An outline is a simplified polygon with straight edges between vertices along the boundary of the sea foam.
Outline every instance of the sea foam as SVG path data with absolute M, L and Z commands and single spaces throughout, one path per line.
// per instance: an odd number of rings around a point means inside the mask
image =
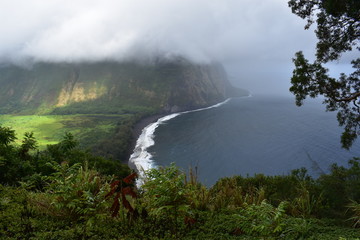
M 144 173 L 148 170 L 156 167 L 156 165 L 152 158 L 153 156 L 147 151 L 149 147 L 153 146 L 155 144 L 154 139 L 154 134 L 156 129 L 159 125 L 163 124 L 167 121 L 176 117 L 183 114 L 211 109 L 211 108 L 215 108 L 227 103 L 230 99 L 230 98 L 226 100 L 217 104 L 208 107 L 187 111 L 176 113 L 171 114 L 158 119 L 156 122 L 150 124 L 143 129 L 141 134 L 137 140 L 135 148 L 132 154 L 129 159 L 129 164 L 134 166 L 138 172 L 140 179 L 144 177 Z M 142 185 L 139 181 L 137 185 Z

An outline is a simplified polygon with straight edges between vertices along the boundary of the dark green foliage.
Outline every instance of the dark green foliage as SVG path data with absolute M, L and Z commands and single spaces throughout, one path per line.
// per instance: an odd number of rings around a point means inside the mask
M 125 176 L 129 173 L 129 169 L 118 162 L 95 156 L 78 148 L 78 143 L 69 132 L 58 144 L 48 146 L 47 150 L 41 152 L 37 151 L 35 138 L 32 133 L 27 133 L 20 147 L 13 145 L 14 138 L 11 138 L 12 134 L 7 139 L 6 144 L 1 145 L 1 172 L 0 184 L 13 185 L 19 185 L 19 181 L 22 181 L 21 185 L 28 190 L 0 186 L 0 207 L 2 214 L 0 224 L 0 238 L 19 239 L 32 237 L 36 238 L 57 239 L 81 239 L 94 237 L 97 233 L 93 233 L 93 227 L 97 221 L 107 221 L 110 203 L 105 197 L 111 186 L 105 181 L 113 177 L 108 175 Z M 98 168 L 105 176 L 100 175 L 97 171 L 88 168 Z M 6 127 L 7 133 L 15 133 Z M 31 192 L 30 189 L 44 192 Z
M 353 215 L 349 220 L 353 221 L 354 225 L 352 226 L 357 227 L 360 225 L 360 204 L 356 201 L 352 200 L 350 204 L 347 206 L 352 213 Z
M 312 178 L 307 175 L 305 169 L 299 169 L 293 171 L 291 175 L 283 176 L 267 176 L 260 174 L 258 174 L 253 177 L 246 177 L 238 176 L 230 178 L 224 178 L 218 181 L 211 189 L 211 194 L 216 196 L 220 193 L 224 193 L 225 190 L 230 192 L 225 195 L 230 195 L 224 201 L 235 201 L 233 204 L 240 206 L 244 204 L 244 202 L 251 203 L 259 203 L 266 199 L 271 203 L 275 205 L 279 204 L 284 201 L 293 201 L 300 197 L 303 197 L 304 191 L 318 199 L 319 197 L 320 191 Z M 291 206 L 296 213 L 295 208 L 296 204 L 292 204 Z
M 20 154 L 22 158 L 30 158 L 29 153 L 30 150 L 36 150 L 37 148 L 37 143 L 35 138 L 32 132 L 26 132 L 20 148 Z
M 241 231 L 248 235 L 253 236 L 265 237 L 274 236 L 279 236 L 284 230 L 286 224 L 285 223 L 286 216 L 285 211 L 287 203 L 283 202 L 276 208 L 270 204 L 266 203 L 266 201 L 263 201 L 259 204 L 254 204 L 247 206 L 240 210 L 238 216 L 239 220 L 238 227 Z
M 301 52 L 298 52 L 293 60 L 296 68 L 293 72 L 293 76 L 291 80 L 292 86 L 289 90 L 294 93 L 296 97 L 296 103 L 299 107 L 303 104 L 303 100 L 308 96 L 313 97 L 313 98 L 319 95 L 323 95 L 326 97 L 324 103 L 328 111 L 338 111 L 337 117 L 340 126 L 344 126 L 345 131 L 343 133 L 341 138 L 342 146 L 348 149 L 357 137 L 360 129 L 359 110 L 360 84 L 359 78 L 360 74 L 360 58 L 352 63 L 356 71 L 348 77 L 342 74 L 339 80 L 329 77 L 327 68 L 326 69 L 318 62 L 311 64 L 306 60 Z
M 326 175 L 322 175 L 318 180 L 319 185 L 323 192 L 324 198 L 331 209 L 338 210 L 345 209 L 351 200 L 360 201 L 360 174 L 359 159 L 353 159 L 349 161 L 350 168 L 346 168 L 335 164 L 331 166 L 331 170 L 330 174 Z
M 115 159 L 127 159 L 130 155 L 131 141 L 133 137 L 133 129 L 136 123 L 143 117 L 147 115 L 146 113 L 142 114 L 131 115 L 119 121 L 113 133 L 103 140 L 100 141 L 92 147 L 94 154 L 104 156 Z
M 333 165 L 329 174 L 324 174 L 318 179 L 314 179 L 307 175 L 306 169 L 295 170 L 289 176 L 267 176 L 259 174 L 252 177 L 235 177 L 220 179 L 212 188 L 208 189 L 196 181 L 196 177 L 190 172 L 190 179 L 174 165 L 164 168 L 150 170 L 146 174 L 147 178 L 142 188 L 137 190 L 134 185 L 135 173 L 125 177 L 129 173 L 129 169 L 110 160 L 93 156 L 89 153 L 80 149 L 77 141 L 68 132 L 58 144 L 49 146 L 45 151 L 37 151 L 35 138 L 32 133 L 27 133 L 21 146 L 14 146 L 13 131 L 7 127 L 1 151 L 0 218 L 0 239 L 260 239 L 338 239 L 342 237 L 348 239 L 355 239 L 360 236 L 358 228 L 359 224 L 360 180 L 360 167 L 359 159 L 350 159 L 348 167 Z M 323 217 L 331 217 L 331 221 Z
M 106 175 L 127 176 L 130 172 L 128 167 L 118 161 L 92 155 L 90 152 L 82 150 L 78 147 L 78 143 L 70 133 L 66 133 L 62 141 L 57 144 L 48 146 L 46 150 L 42 151 L 39 151 L 33 133 L 26 133 L 21 145 L 18 147 L 14 145 L 14 131 L 9 128 L 5 128 L 0 126 L 0 130 L 4 137 L 3 144 L 0 144 L 0 184 L 17 185 L 19 181 L 27 181 L 28 185 L 41 190 L 46 185 L 47 177 L 55 171 L 49 166 L 48 163 L 55 162 L 59 164 L 66 162 L 71 165 L 80 164 L 89 166 L 91 168 L 96 168 L 101 173 Z
M 145 206 L 149 211 L 149 215 L 158 220 L 163 221 L 168 223 L 173 234 L 178 235 L 179 219 L 184 221 L 185 217 L 190 217 L 190 205 L 187 196 L 189 193 L 189 188 L 187 188 L 185 181 L 185 174 L 180 172 L 178 168 L 173 163 L 170 167 L 157 169 L 152 169 L 147 172 L 145 183 L 142 187 L 144 191 L 143 197 Z
M 45 192 L 32 192 L 22 189 L 0 186 L 0 238 L 3 239 L 100 239 L 111 239 L 116 237 L 114 230 L 108 233 L 109 228 L 114 225 L 116 221 L 111 221 L 107 211 L 109 204 L 104 197 L 110 187 L 103 178 L 94 171 L 81 168 L 76 168 L 68 169 L 66 178 L 57 178 L 58 174 L 64 170 L 67 166 L 61 166 L 60 172 L 56 172 L 50 180 L 50 184 Z
M 106 210 L 108 209 L 108 202 L 105 197 L 105 196 L 109 190 L 109 185 L 101 175 L 94 170 L 90 170 L 82 167 L 78 164 L 70 166 L 66 163 L 58 164 L 53 162 L 52 166 L 55 171 L 50 178 L 51 182 L 45 191 L 51 193 L 52 200 L 50 205 L 37 206 L 39 211 L 51 211 L 53 216 L 66 221 L 83 223 L 83 235 L 87 237 L 90 228 L 98 221 L 107 218 Z M 37 201 L 37 197 L 35 194 L 33 201 Z
M 317 47 L 317 54 L 316 54 L 318 61 L 323 62 L 339 59 L 341 53 L 348 51 L 358 44 L 360 33 L 360 3 L 356 0 L 344 0 L 340 1 L 336 0 L 316 0 L 312 1 L 302 0 L 290 0 L 288 3 L 291 8 L 293 13 L 304 19 L 307 19 L 308 23 L 305 27 L 307 30 L 315 21 L 317 24 L 317 28 L 315 32 L 319 40 Z
M 85 162 L 91 168 L 95 168 L 101 173 L 107 175 L 111 175 L 113 174 L 122 177 L 129 175 L 129 168 L 123 164 L 116 160 L 109 159 L 91 154 L 89 151 L 85 151 L 78 147 L 78 143 L 70 133 L 67 133 L 64 137 L 64 139 L 57 144 L 53 145 L 49 145 L 47 149 L 40 154 L 40 160 L 45 159 L 49 162 L 49 158 L 58 163 L 67 162 L 71 165 L 78 163 L 85 165 Z
M 10 188 L 0 185 L 0 239 L 14 239 L 29 238 L 32 236 L 31 232 L 31 228 L 30 217 L 32 217 L 32 214 L 29 208 L 27 200 L 29 198 L 27 197 L 28 193 L 23 189 Z
M 294 170 L 291 175 L 285 176 L 272 176 L 256 175 L 253 177 L 246 177 L 238 176 L 230 178 L 224 178 L 218 181 L 209 191 L 216 201 L 214 207 L 225 206 L 235 206 L 239 207 L 244 205 L 244 203 L 260 203 L 264 198 L 274 205 L 278 204 L 284 201 L 290 202 L 288 213 L 294 216 L 309 217 L 333 217 L 346 219 L 346 209 L 351 200 L 360 201 L 360 174 L 359 159 L 356 158 L 349 161 L 349 168 L 333 164 L 329 174 L 324 174 L 315 180 L 308 176 L 305 169 Z M 220 200 L 217 196 L 223 196 Z
M 340 225 L 334 221 L 319 218 L 309 217 L 301 213 L 296 214 L 292 210 L 297 198 L 301 198 L 303 194 L 296 189 L 300 186 L 308 190 L 318 183 L 307 176 L 305 170 L 297 170 L 290 176 L 267 177 L 262 175 L 251 178 L 230 178 L 219 181 L 209 192 L 210 201 L 206 202 L 207 207 L 201 210 L 194 205 L 194 196 L 203 194 L 203 189 L 199 188 L 199 184 L 185 179 L 185 175 L 174 166 L 157 170 L 152 170 L 148 176 L 152 176 L 142 188 L 143 193 L 138 198 L 126 197 L 128 202 L 138 214 L 136 218 L 132 214 L 131 221 L 128 217 L 129 210 L 121 205 L 118 217 L 112 218 L 110 209 L 113 204 L 113 198 L 106 197 L 110 191 L 110 185 L 99 173 L 77 164 L 70 166 L 67 162 L 60 163 L 53 162 L 49 165 L 55 172 L 49 176 L 49 183 L 43 192 L 33 192 L 0 185 L 0 235 L 2 239 L 28 238 L 41 239 L 260 239 L 340 239 L 338 238 L 355 239 L 359 236 L 359 230 L 343 226 L 344 223 L 352 225 L 358 221 L 358 203 L 351 201 L 349 212 L 354 213 L 353 217 Z M 357 160 L 347 169 L 343 169 L 348 180 L 356 183 L 355 176 L 359 177 Z M 280 189 L 287 181 L 289 196 L 285 194 L 273 195 L 268 193 L 266 189 Z M 241 194 L 215 209 L 215 198 L 229 198 L 228 193 Z M 262 198 L 269 196 L 280 202 L 275 204 Z M 124 183 L 131 183 L 134 175 L 124 179 Z M 337 177 L 338 174 L 333 171 L 328 177 Z M 242 199 L 240 204 L 235 204 L 237 200 Z M 290 201 L 282 201 L 285 197 Z
M 15 131 L 7 127 L 2 127 L 0 124 L 0 134 L 1 138 L 0 147 L 0 184 L 14 184 L 20 180 L 24 177 L 30 175 L 34 173 L 34 166 L 32 165 L 31 158 L 26 154 L 29 150 L 35 148 L 36 142 L 32 137 L 32 133 L 27 135 L 24 140 L 20 148 L 18 148 L 12 145 L 16 139 L 15 135 Z
M 328 111 L 338 111 L 337 117 L 340 126 L 344 126 L 344 131 L 341 138 L 341 143 L 344 148 L 349 149 L 357 137 L 360 133 L 360 79 L 360 58 L 355 59 L 351 62 L 355 71 L 348 76 L 342 73 L 338 79 L 330 77 L 327 69 L 323 67 L 324 63 L 340 59 L 342 53 L 349 51 L 356 47 L 356 51 L 360 50 L 360 2 L 356 0 L 317 0 L 313 1 L 301 0 L 290 0 L 288 3 L 291 8 L 293 13 L 308 21 L 306 29 L 316 20 L 317 25 L 316 34 L 318 39 L 316 57 L 316 61 L 311 63 L 305 58 L 302 52 L 298 52 L 293 60 L 295 67 L 291 81 L 292 85 L 290 90 L 296 97 L 296 102 L 300 107 L 307 96 L 314 97 L 321 95 L 325 98 L 324 103 Z
M 15 133 L 15 131 L 13 130 L 8 127 L 4 127 L 0 126 L 0 145 L 3 147 L 7 147 L 12 141 L 13 143 L 16 138 Z

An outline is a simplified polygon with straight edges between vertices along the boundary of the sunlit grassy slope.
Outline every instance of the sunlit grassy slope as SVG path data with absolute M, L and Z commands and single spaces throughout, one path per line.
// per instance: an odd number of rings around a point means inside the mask
M 83 145 L 94 141 L 98 141 L 107 136 L 114 130 L 118 122 L 129 116 L 126 115 L 42 115 L 44 116 L 36 115 L 25 115 L 21 116 L 13 115 L 0 115 L 0 125 L 10 127 L 16 130 L 17 138 L 17 143 L 20 144 L 25 132 L 34 132 L 40 148 L 42 149 L 49 144 L 55 144 L 61 139 L 65 132 L 70 132 L 79 139 L 80 139 Z

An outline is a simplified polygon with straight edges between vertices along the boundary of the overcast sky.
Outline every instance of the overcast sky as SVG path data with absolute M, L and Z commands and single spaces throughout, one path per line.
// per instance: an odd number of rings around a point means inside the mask
M 316 40 L 313 30 L 304 31 L 305 21 L 292 14 L 286 0 L 100 0 L 96 1 L 92 0 L 0 0 L 1 5 L 0 10 L 0 60 L 18 62 L 28 59 L 39 61 L 66 61 L 70 62 L 87 61 L 137 59 L 145 59 L 158 54 L 166 56 L 182 55 L 196 62 L 203 63 L 215 60 L 223 63 L 235 84 L 256 92 L 287 92 L 293 67 L 291 59 L 296 51 L 303 50 L 307 58 L 313 56 Z

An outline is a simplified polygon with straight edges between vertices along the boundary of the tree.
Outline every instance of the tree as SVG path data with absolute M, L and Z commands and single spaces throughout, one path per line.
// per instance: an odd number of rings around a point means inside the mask
M 26 176 L 28 176 L 34 173 L 33 168 L 31 164 L 31 157 L 26 153 L 30 150 L 36 145 L 36 141 L 33 137 L 32 133 L 26 133 L 22 146 L 18 147 L 14 144 L 16 139 L 15 129 L 14 131 L 9 127 L 2 127 L 0 124 L 0 184 L 15 185 Z M 22 157 L 26 156 L 26 158 Z
M 15 141 L 17 139 L 15 135 L 15 131 L 8 127 L 2 127 L 0 124 L 0 146 L 6 147 L 11 143 Z
M 34 136 L 33 132 L 26 132 L 24 138 L 22 142 L 22 144 L 19 150 L 20 152 L 21 157 L 25 159 L 30 157 L 29 155 L 29 151 L 32 150 L 36 150 L 38 146 L 37 147 L 37 142 Z
M 288 4 L 293 13 L 306 20 L 305 30 L 309 28 L 316 21 L 317 28 L 315 31 L 318 41 L 316 48 L 316 60 L 311 64 L 304 56 L 302 52 L 297 52 L 293 60 L 295 67 L 291 81 L 292 85 L 290 91 L 296 96 L 296 104 L 300 107 L 307 96 L 314 98 L 320 95 L 325 97 L 324 103 L 328 111 L 338 111 L 337 118 L 340 126 L 345 127 L 341 137 L 342 148 L 349 149 L 360 133 L 360 57 L 351 61 L 354 72 L 348 76 L 342 73 L 338 79 L 333 78 L 329 76 L 328 70 L 322 65 L 331 61 L 339 60 L 342 54 L 346 52 L 352 51 L 356 52 L 360 50 L 360 0 L 290 0 Z

